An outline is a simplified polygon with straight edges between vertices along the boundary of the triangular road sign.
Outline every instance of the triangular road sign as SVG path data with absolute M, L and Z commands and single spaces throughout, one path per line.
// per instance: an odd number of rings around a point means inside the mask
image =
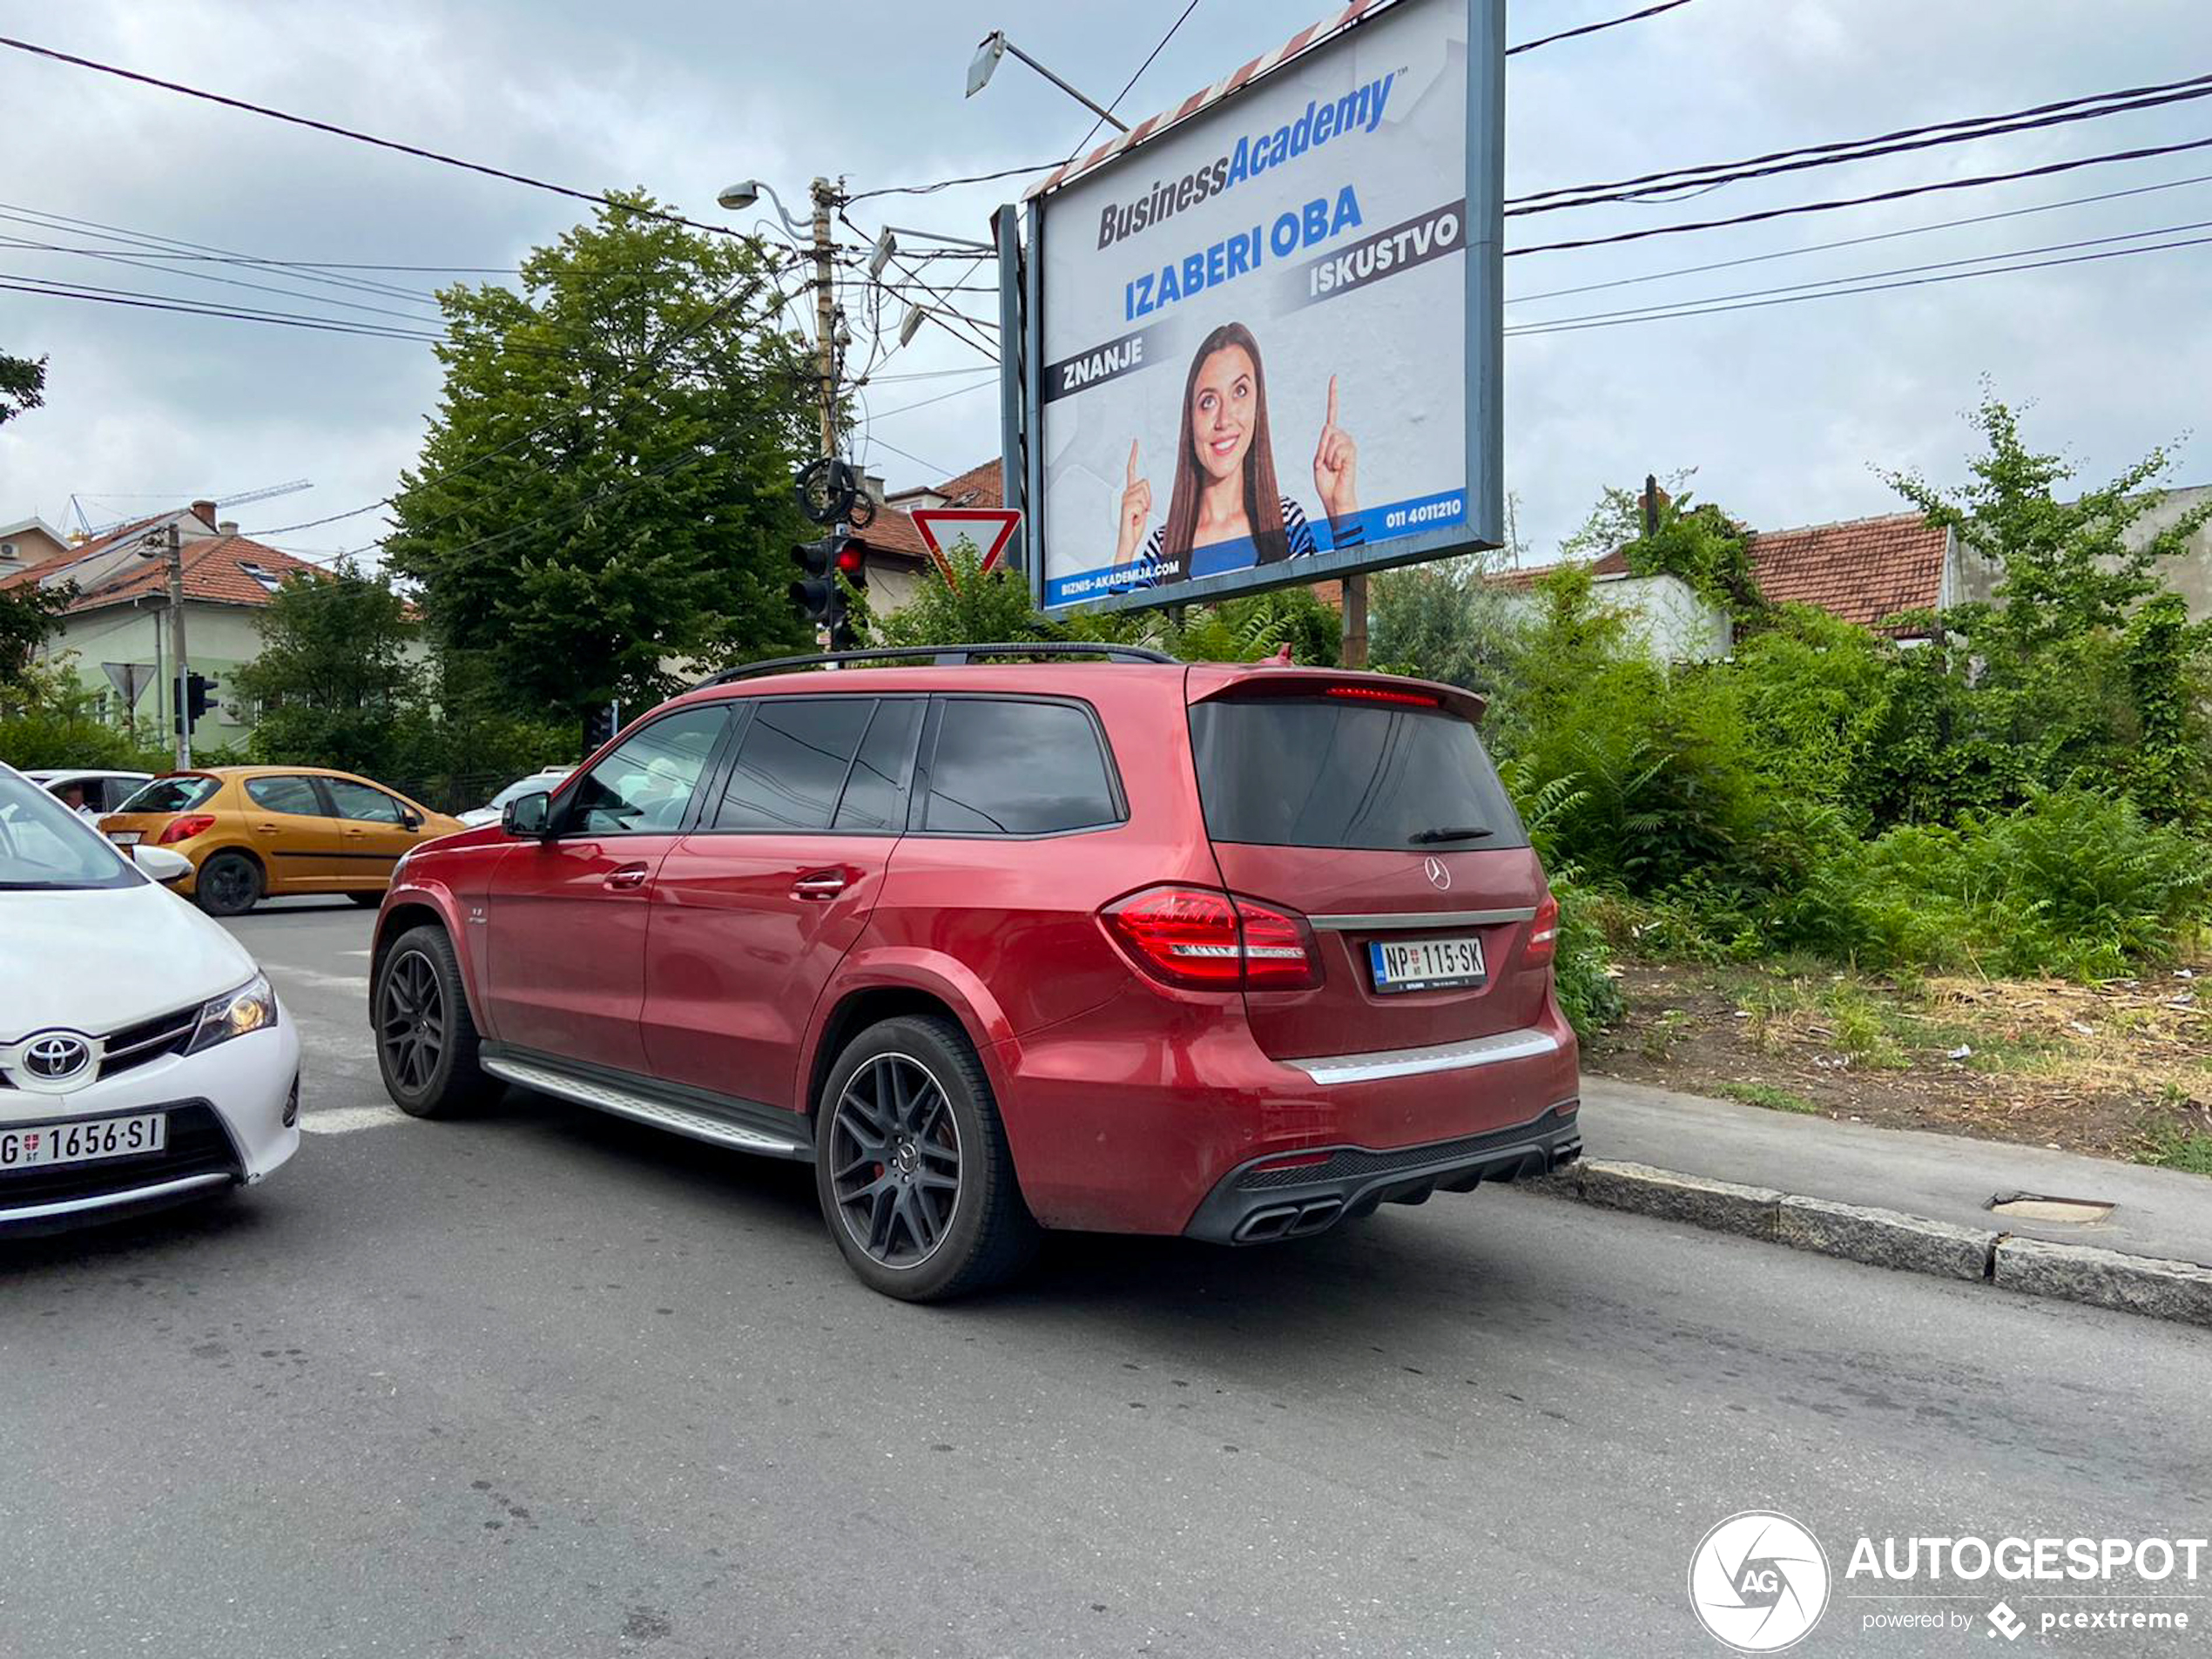
M 1000 508 L 917 508 L 908 515 L 949 587 L 957 585 L 948 551 L 965 533 L 981 550 L 981 570 L 988 574 L 1002 556 L 1022 518 L 1020 509 Z

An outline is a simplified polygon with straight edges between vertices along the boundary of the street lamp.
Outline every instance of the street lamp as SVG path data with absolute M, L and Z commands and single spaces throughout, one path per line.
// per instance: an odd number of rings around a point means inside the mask
M 1130 125 L 1012 43 L 1002 30 L 995 30 L 980 43 L 968 71 L 965 96 L 972 98 L 989 82 L 1001 57 L 1008 52 L 1072 97 L 1118 131 L 1127 133 Z
M 718 195 L 718 204 L 726 211 L 738 212 L 752 207 L 763 195 L 767 197 L 788 233 L 795 240 L 811 235 L 811 232 L 790 216 L 777 192 L 770 186 L 759 180 L 747 179 L 726 186 Z

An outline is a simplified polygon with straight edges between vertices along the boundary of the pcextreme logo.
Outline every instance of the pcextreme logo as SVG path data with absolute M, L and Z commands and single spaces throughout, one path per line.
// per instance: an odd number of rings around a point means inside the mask
M 1710 1635 L 1739 1653 L 1776 1653 L 1797 1642 L 1815 1627 L 1828 1605 L 1831 1571 L 1824 1551 L 1810 1531 L 1789 1517 L 1776 1513 L 1754 1511 L 1732 1515 L 1710 1529 L 1694 1551 L 1689 1575 L 1689 1601 L 1698 1619 Z

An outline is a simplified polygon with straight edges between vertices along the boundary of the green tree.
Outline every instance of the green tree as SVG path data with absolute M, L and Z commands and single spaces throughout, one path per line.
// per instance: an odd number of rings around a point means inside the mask
M 65 608 L 73 590 L 67 588 L 47 589 L 34 582 L 27 582 L 0 590 L 0 691 L 20 685 L 35 661 L 37 649 L 46 639 L 61 611 Z
M 41 406 L 45 378 L 45 359 L 29 360 L 0 354 L 0 423 Z
M 806 534 L 790 489 L 793 459 L 813 447 L 812 379 L 802 341 L 778 328 L 778 266 L 755 241 L 703 235 L 645 213 L 655 205 L 642 193 L 624 198 L 523 262 L 521 290 L 460 286 L 443 291 L 445 393 L 417 468 L 404 475 L 386 553 L 392 570 L 420 584 L 423 612 L 447 645 L 483 656 L 513 707 L 574 722 L 610 698 L 647 703 L 681 683 L 678 667 L 803 648 L 806 631 L 786 596 L 789 547 Z
M 1494 567 L 1488 555 L 1475 554 L 1379 572 L 1369 579 L 1371 660 L 1408 673 L 1487 694 L 1495 693 L 1507 678 L 1521 627 L 1515 596 L 1491 580 Z
M 261 644 L 257 658 L 233 676 L 237 691 L 264 706 L 248 740 L 249 751 L 258 761 L 327 765 L 380 777 L 389 776 L 397 756 L 402 724 L 421 704 L 421 670 L 408 651 L 420 631 L 388 578 L 345 563 L 323 577 L 294 576 L 284 583 L 260 617 Z

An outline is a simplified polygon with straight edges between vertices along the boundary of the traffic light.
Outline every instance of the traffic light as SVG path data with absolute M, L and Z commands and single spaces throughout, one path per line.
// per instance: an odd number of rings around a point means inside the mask
M 853 537 L 841 532 L 833 532 L 820 539 L 792 547 L 790 556 L 802 574 L 789 584 L 790 597 L 811 623 L 828 631 L 832 649 L 846 649 L 853 644 L 846 585 L 865 590 L 867 572 L 863 551 Z
M 610 740 L 620 728 L 620 705 L 618 701 L 594 706 L 588 710 L 585 716 L 583 752 L 588 756 Z
M 220 689 L 218 682 L 199 673 L 187 671 L 185 678 L 185 705 L 184 715 L 194 725 L 215 705 L 215 693 Z M 172 727 L 182 729 L 184 720 L 172 712 Z

